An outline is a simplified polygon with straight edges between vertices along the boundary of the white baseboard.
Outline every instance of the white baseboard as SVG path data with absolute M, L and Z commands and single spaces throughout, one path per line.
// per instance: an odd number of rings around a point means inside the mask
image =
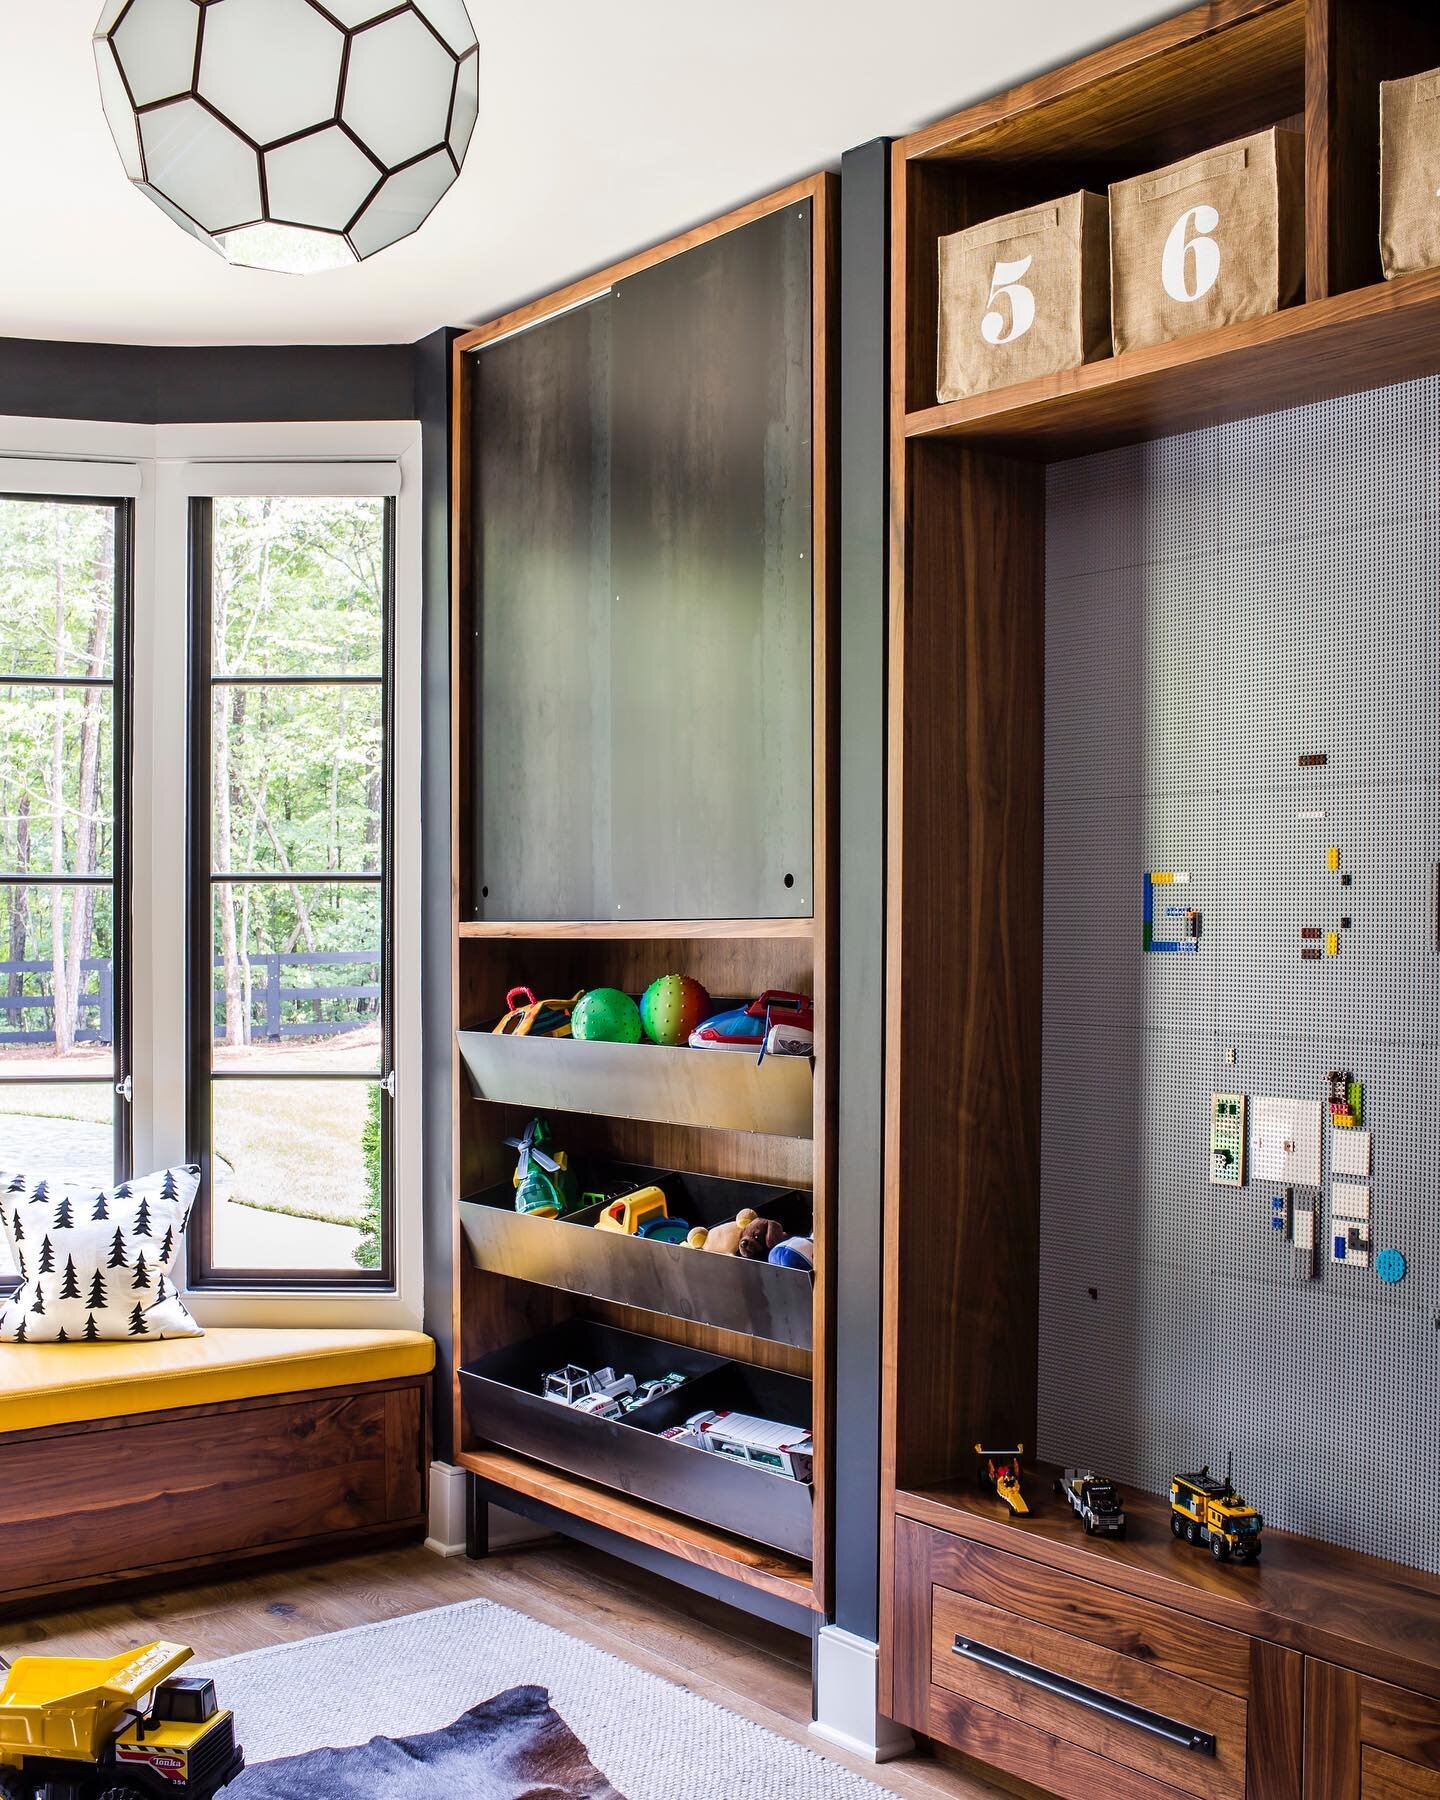
M 466 1510 L 465 1471 L 458 1467 L 434 1460 L 430 1467 L 429 1502 L 429 1533 L 424 1546 L 438 1556 L 451 1557 L 464 1555 L 466 1548 Z
M 879 1764 L 907 1754 L 915 1748 L 911 1734 L 878 1711 L 878 1646 L 837 1626 L 822 1627 L 816 1642 L 815 1718 L 810 1728 L 814 1736 L 856 1755 Z
M 435 1460 L 430 1469 L 429 1535 L 424 1546 L 433 1553 L 446 1558 L 464 1555 L 466 1550 L 466 1470 Z M 490 1550 L 501 1550 L 544 1541 L 554 1535 L 544 1528 L 493 1505 L 489 1510 L 488 1537 Z

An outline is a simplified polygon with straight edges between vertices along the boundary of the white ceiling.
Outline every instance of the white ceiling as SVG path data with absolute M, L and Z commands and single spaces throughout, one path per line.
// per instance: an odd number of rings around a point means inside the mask
M 474 323 L 821 166 L 836 166 L 841 151 L 880 135 L 896 135 L 1174 9 L 1154 0 L 717 0 L 533 0 L 522 6 L 468 0 L 481 45 L 481 116 L 464 172 L 422 231 L 357 269 L 297 278 L 232 268 L 183 234 L 126 182 L 100 109 L 90 42 L 101 0 L 0 0 L 0 335 L 132 343 L 207 344 L 412 341 L 439 325 Z

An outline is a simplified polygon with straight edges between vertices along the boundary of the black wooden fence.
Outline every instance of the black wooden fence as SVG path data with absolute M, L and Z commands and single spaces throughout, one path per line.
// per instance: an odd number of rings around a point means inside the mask
M 360 1029 L 378 1022 L 381 999 L 378 952 L 357 951 L 268 954 L 250 959 L 251 1035 L 255 1042 L 330 1036 Z M 41 1045 L 54 1042 L 53 970 L 49 960 L 0 961 L 0 1045 Z M 110 959 L 85 959 L 82 963 L 82 988 L 75 1042 L 108 1044 L 113 1041 L 114 995 L 113 968 Z M 345 983 L 288 985 L 299 971 L 313 969 L 362 968 L 374 971 L 374 979 Z M 223 981 L 216 989 L 216 1038 L 225 1036 Z
M 54 1039 L 53 967 L 49 960 L 0 961 L 0 1045 L 52 1043 Z M 84 959 L 81 963 L 81 989 L 75 1042 L 108 1044 L 113 1041 L 113 968 L 109 959 Z M 50 1022 L 25 1029 L 25 1015 L 40 1013 Z M 97 978 L 92 987 L 90 976 Z

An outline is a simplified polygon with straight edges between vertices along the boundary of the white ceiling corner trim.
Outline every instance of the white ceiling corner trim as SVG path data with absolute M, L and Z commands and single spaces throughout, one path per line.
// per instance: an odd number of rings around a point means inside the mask
M 442 324 L 472 324 L 838 159 L 846 147 L 897 134 L 1176 9 L 1128 0 L 889 0 L 733 0 L 723 8 L 650 0 L 548 0 L 524 9 L 468 0 L 482 56 L 480 120 L 463 173 L 421 231 L 358 268 L 300 278 L 231 267 L 180 231 L 127 182 L 101 110 L 90 43 L 101 0 L 0 0 L 0 336 L 147 344 L 409 343 Z

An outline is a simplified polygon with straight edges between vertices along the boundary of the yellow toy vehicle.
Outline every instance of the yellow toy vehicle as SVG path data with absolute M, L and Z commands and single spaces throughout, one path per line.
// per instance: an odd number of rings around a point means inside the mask
M 988 1450 L 977 1442 L 975 1449 L 978 1458 L 977 1479 L 979 1485 L 991 1488 L 1013 1515 L 1026 1515 L 1030 1511 L 1021 1488 L 1023 1443 L 1012 1449 Z
M 1248 1562 L 1259 1557 L 1262 1546 L 1263 1517 L 1244 1501 L 1233 1485 L 1231 1468 L 1223 1481 L 1211 1474 L 1207 1464 L 1198 1474 L 1174 1475 L 1169 1491 L 1172 1534 L 1198 1546 L 1207 1543 L 1216 1561 Z
M 213 1681 L 173 1675 L 193 1654 L 188 1648 L 164 1641 L 108 1659 L 20 1657 L 11 1666 L 0 1660 L 0 1800 L 149 1800 L 158 1795 L 177 1800 L 208 1800 L 241 1774 L 245 1758 L 235 1742 L 233 1714 L 218 1708 Z

